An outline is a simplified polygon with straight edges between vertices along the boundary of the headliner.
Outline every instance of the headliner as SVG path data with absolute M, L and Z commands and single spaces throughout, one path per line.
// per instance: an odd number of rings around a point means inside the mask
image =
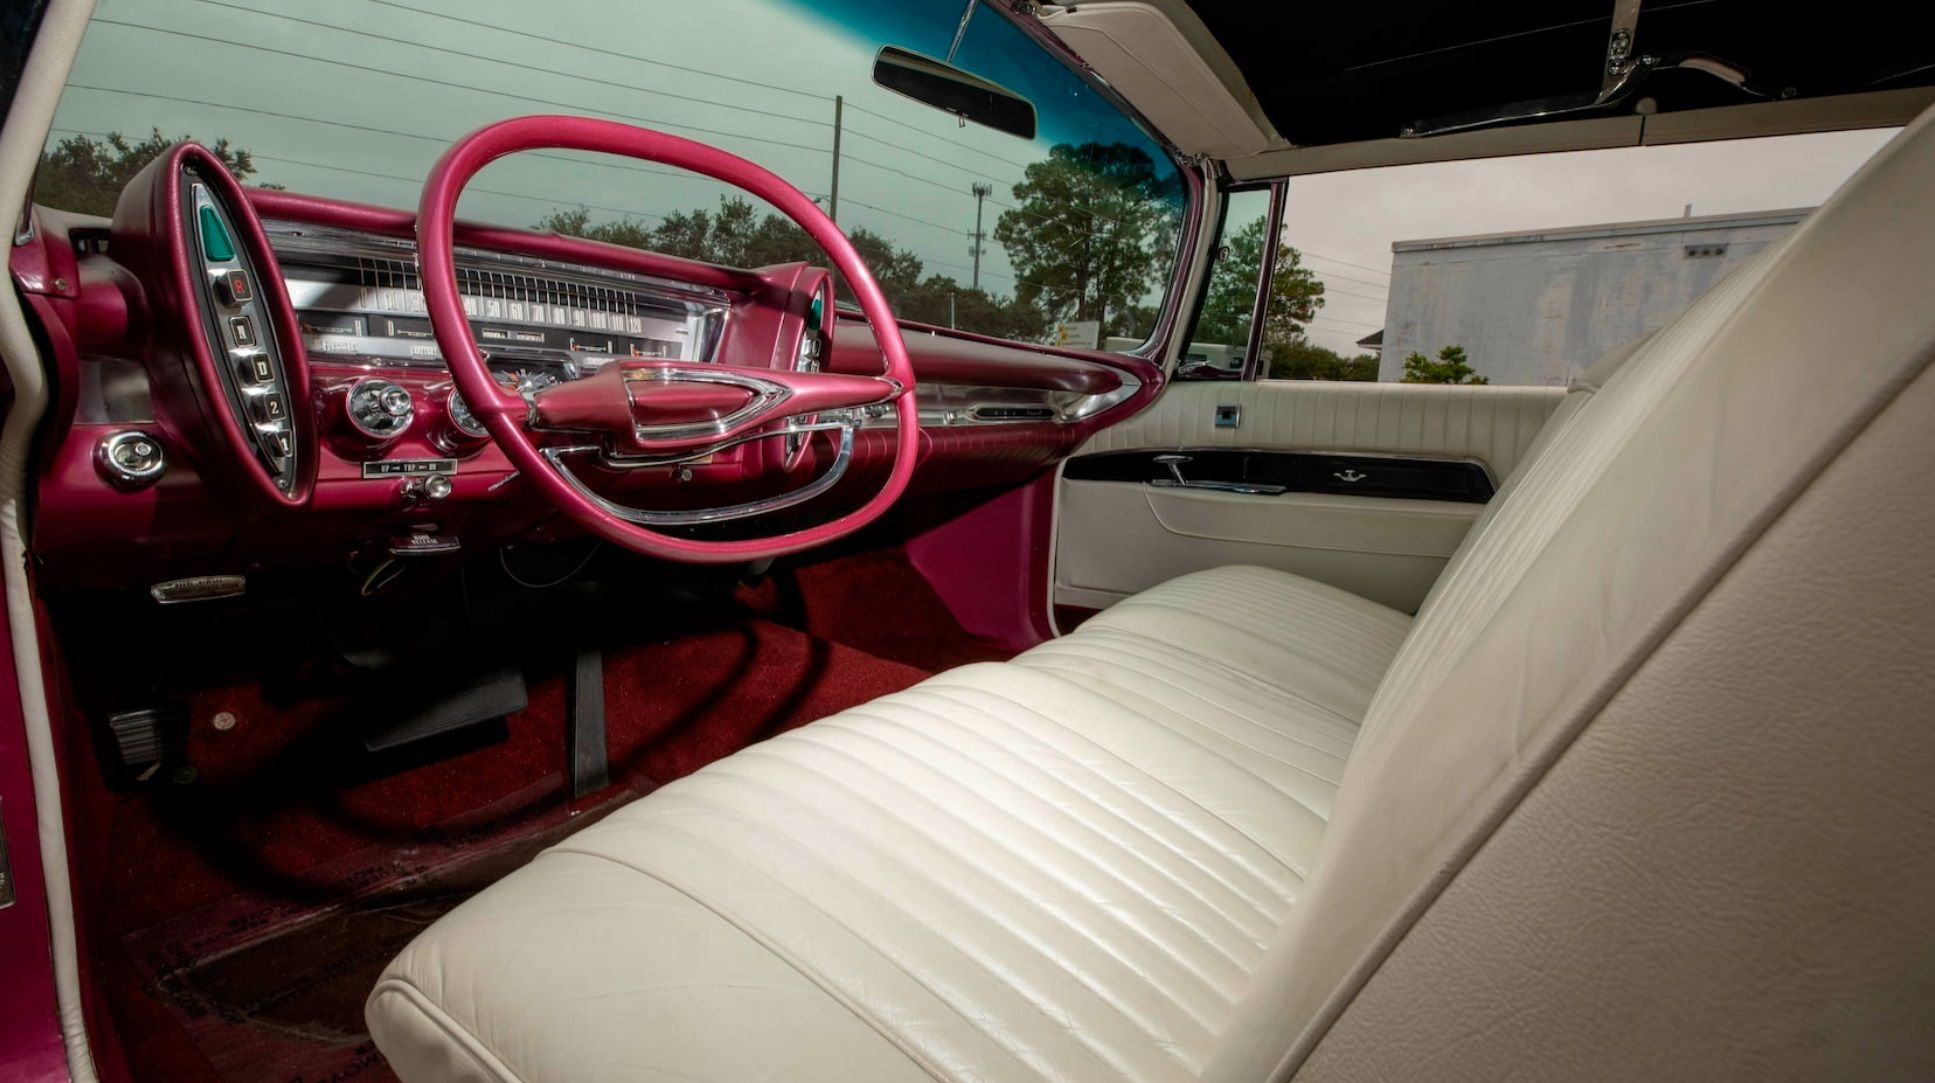
M 1259 4 L 1252 0 L 1187 0 L 1236 63 L 1274 126 L 1292 144 L 1307 146 L 1394 137 L 1410 122 L 1536 99 L 1598 91 L 1614 0 L 1502 0 L 1486 4 Z M 1800 98 L 1935 84 L 1935 18 L 1920 5 L 1899 0 L 1842 0 L 1833 4 L 1787 0 L 1652 0 L 1641 6 L 1635 36 L 1637 52 L 1666 55 L 1701 51 L 1747 69 L 1752 84 Z M 1626 104 L 1556 119 L 1630 112 L 1639 97 L 1653 98 L 1661 113 L 1760 101 L 1701 72 L 1656 72 Z

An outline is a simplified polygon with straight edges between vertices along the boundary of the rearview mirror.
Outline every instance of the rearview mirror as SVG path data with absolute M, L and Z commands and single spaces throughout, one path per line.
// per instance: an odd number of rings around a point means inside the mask
M 1009 90 L 938 59 L 893 46 L 885 46 L 877 55 L 873 77 L 878 85 L 966 120 L 1032 141 L 1036 133 L 1036 110 L 1031 102 Z

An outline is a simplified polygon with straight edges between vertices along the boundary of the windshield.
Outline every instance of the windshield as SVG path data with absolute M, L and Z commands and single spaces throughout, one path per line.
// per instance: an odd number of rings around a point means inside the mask
M 857 243 L 903 318 L 1016 339 L 1124 349 L 1147 339 L 1172 268 L 1185 197 L 1177 165 L 1158 143 L 994 8 L 974 8 L 956 47 L 964 9 L 957 0 L 884 4 L 854 0 L 721 0 L 679 5 L 596 0 L 534 5 L 522 0 L 352 0 L 328 6 L 268 0 L 101 0 L 61 102 L 36 187 L 42 205 L 108 215 L 125 180 L 168 144 L 189 137 L 217 150 L 247 184 L 410 208 L 433 161 L 460 134 L 507 115 L 553 112 L 608 117 L 705 141 L 770 167 L 820 202 Z M 468 188 L 460 213 L 490 223 L 551 229 L 740 267 L 823 257 L 793 226 L 724 184 L 650 164 L 565 152 L 540 152 L 493 163 Z M 874 54 L 889 43 L 952 62 L 1033 101 L 1039 122 L 1032 141 L 981 127 L 873 85 Z

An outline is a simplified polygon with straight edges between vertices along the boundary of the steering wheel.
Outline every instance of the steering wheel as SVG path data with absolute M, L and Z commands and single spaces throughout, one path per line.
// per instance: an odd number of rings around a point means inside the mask
M 688 562 L 715 563 L 754 560 L 795 552 L 844 536 L 877 519 L 905 490 L 917 459 L 918 425 L 913 367 L 889 304 L 860 254 L 811 199 L 771 171 L 717 148 L 672 135 L 610 121 L 570 116 L 526 116 L 490 124 L 461 138 L 442 155 L 426 180 L 416 225 L 419 268 L 433 333 L 463 399 L 520 473 L 560 510 L 596 535 L 646 555 Z M 738 187 L 784 212 L 823 249 L 855 295 L 885 358 L 885 373 L 878 377 L 699 362 L 614 360 L 585 378 L 526 395 L 507 391 L 493 379 L 464 312 L 454 260 L 454 211 L 464 187 L 482 167 L 507 154 L 540 149 L 566 149 L 613 154 L 682 168 Z M 819 432 L 838 433 L 839 446 L 825 475 L 794 491 L 750 503 L 682 511 L 648 511 L 617 504 L 593 491 L 568 465 L 568 459 L 592 456 L 611 468 L 664 467 L 701 459 L 749 441 Z M 891 402 L 899 423 L 892 467 L 881 489 L 865 504 L 832 520 L 790 533 L 729 540 L 700 540 L 651 528 L 743 518 L 804 502 L 832 488 L 850 463 L 855 436 L 870 409 Z

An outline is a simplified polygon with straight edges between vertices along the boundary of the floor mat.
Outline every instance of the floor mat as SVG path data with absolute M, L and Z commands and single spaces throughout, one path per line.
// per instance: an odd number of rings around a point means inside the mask
M 160 783 L 122 798 L 113 821 L 107 915 L 120 956 L 102 964 L 137 1078 L 261 1083 L 390 1078 L 361 1028 L 361 1005 L 379 970 L 421 926 L 594 816 L 762 738 L 910 685 L 927 673 L 765 621 L 756 620 L 607 651 L 605 684 L 614 787 L 587 806 L 568 802 L 563 786 L 564 674 L 534 673 L 528 707 L 460 752 L 390 773 L 359 774 L 344 753 L 342 705 L 313 699 L 283 700 L 257 686 L 208 690 L 193 702 L 188 748 L 195 779 L 183 785 Z
M 256 1083 L 389 1078 L 365 1031 L 361 1005 L 383 967 L 425 926 L 551 844 L 622 806 L 636 795 L 623 791 L 576 815 L 556 809 L 505 825 L 494 808 L 429 831 L 420 845 L 374 848 L 344 856 L 310 872 L 311 882 L 334 887 L 338 901 L 319 905 L 265 893 L 240 894 L 123 938 L 122 943 L 151 995 L 163 1001 L 221 1078 L 229 1083 Z M 516 794 L 505 805 L 525 807 L 533 794 Z M 554 789 L 558 779 L 537 784 Z

